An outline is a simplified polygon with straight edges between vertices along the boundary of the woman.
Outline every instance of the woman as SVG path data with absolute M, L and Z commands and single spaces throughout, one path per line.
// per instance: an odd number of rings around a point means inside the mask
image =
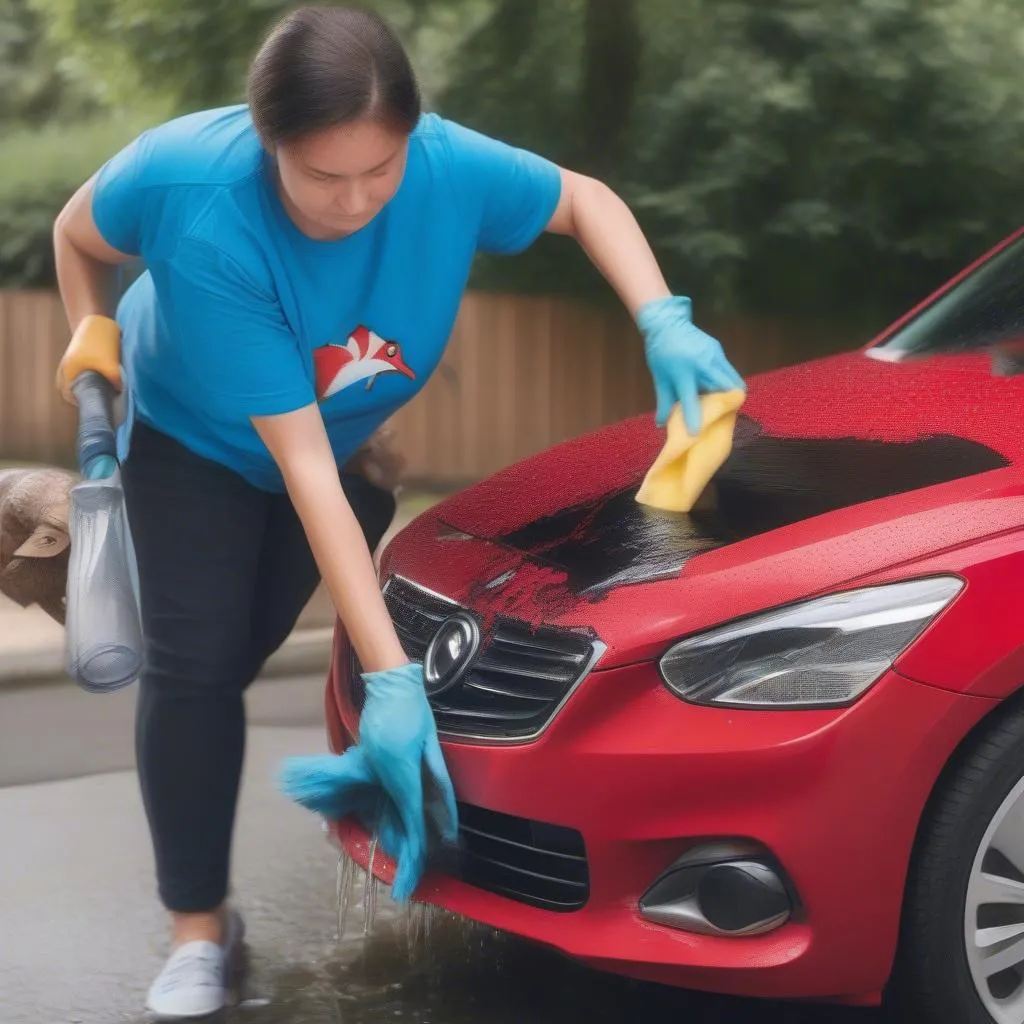
M 194 113 L 150 130 L 113 158 L 75 194 L 56 221 L 54 237 L 59 286 L 73 334 L 57 375 L 62 394 L 82 368 L 96 368 L 129 393 L 134 421 L 121 473 L 138 562 L 146 653 L 136 724 L 140 782 L 154 847 L 159 894 L 171 917 L 172 954 L 147 997 L 152 1012 L 173 1018 L 210 1013 L 223 1003 L 225 973 L 242 926 L 237 914 L 227 911 L 228 863 L 244 744 L 243 691 L 290 630 L 322 577 L 365 670 L 369 695 L 361 729 L 364 777 L 397 801 L 418 784 L 421 755 L 453 804 L 418 666 L 407 661 L 383 602 L 371 558 L 395 511 L 391 495 L 341 468 L 373 431 L 420 390 L 442 357 L 476 251 L 515 254 L 546 231 L 574 237 L 617 292 L 642 330 L 662 425 L 674 401 L 682 403 L 691 432 L 699 430 L 698 392 L 744 386 L 717 343 L 690 323 L 688 299 L 673 297 L 630 211 L 605 185 L 421 110 L 419 92 L 405 52 L 386 23 L 372 13 L 338 7 L 293 10 L 270 33 L 252 63 L 246 105 Z M 108 298 L 117 264 L 141 256 L 147 268 L 113 311 Z M 419 811 L 397 806 L 411 844 Z

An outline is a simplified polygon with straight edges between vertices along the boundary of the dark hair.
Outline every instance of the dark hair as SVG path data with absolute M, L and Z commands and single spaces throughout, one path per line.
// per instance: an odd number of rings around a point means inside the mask
M 372 11 L 350 6 L 308 6 L 293 10 L 272 28 L 252 62 L 248 80 L 248 100 L 254 124 L 264 144 L 274 145 L 337 125 L 368 118 L 407 133 L 412 131 L 421 114 L 421 97 L 415 74 L 402 44 L 388 22 Z

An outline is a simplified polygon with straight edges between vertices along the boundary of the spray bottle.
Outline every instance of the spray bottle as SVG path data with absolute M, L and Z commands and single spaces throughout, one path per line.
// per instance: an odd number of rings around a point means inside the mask
M 76 459 L 84 479 L 71 488 L 69 521 L 70 547 L 65 635 L 65 663 L 68 674 L 86 691 L 96 693 L 113 692 L 134 683 L 142 669 L 143 645 L 139 608 L 137 572 L 121 484 L 113 411 L 115 388 L 101 373 L 85 369 L 70 384 L 79 412 Z

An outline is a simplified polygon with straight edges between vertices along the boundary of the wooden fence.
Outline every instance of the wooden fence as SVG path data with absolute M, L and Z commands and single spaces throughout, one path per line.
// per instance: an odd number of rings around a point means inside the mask
M 417 397 L 392 420 L 409 460 L 409 481 L 441 487 L 460 486 L 557 442 L 653 407 L 653 393 L 639 334 L 624 311 L 596 308 L 568 300 L 470 292 L 464 300 L 444 361 Z M 0 291 L 0 459 L 74 465 L 75 412 L 54 392 L 54 371 L 70 336 L 58 296 L 48 291 Z M 700 324 L 721 340 L 735 366 L 745 375 L 847 348 L 864 340 L 809 326 L 737 318 L 705 319 Z

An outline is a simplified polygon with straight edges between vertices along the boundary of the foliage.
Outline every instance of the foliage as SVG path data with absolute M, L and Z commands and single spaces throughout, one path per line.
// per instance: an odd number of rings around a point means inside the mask
M 52 240 L 53 223 L 61 208 L 82 183 L 112 155 L 152 121 L 137 114 L 134 118 L 102 119 L 84 122 L 77 127 L 55 126 L 39 131 L 25 129 L 6 138 L 0 154 L 0 284 L 6 287 L 48 287 L 54 283 Z
M 429 103 L 449 116 L 608 181 L 635 209 L 673 286 L 694 296 L 697 311 L 712 307 L 880 324 L 1015 227 L 1022 197 L 1018 177 L 1024 143 L 1022 0 L 634 0 L 377 0 L 408 43 L 424 80 Z M 269 25 L 292 5 L 281 0 L 255 0 L 243 5 L 194 0 L 32 0 L 47 16 L 55 46 L 102 81 L 108 102 L 134 101 L 150 87 L 181 110 L 241 99 L 247 62 Z M 477 286 L 550 291 L 552 287 L 607 298 L 610 293 L 588 261 L 566 239 L 544 238 L 524 258 L 480 261 Z
M 126 104 L 142 93 L 153 92 L 170 98 L 181 111 L 243 101 L 247 65 L 272 25 L 289 10 L 300 5 L 296 0 L 249 0 L 245 3 L 210 2 L 206 0 L 34 0 L 39 10 L 46 12 L 52 40 L 103 79 L 115 100 Z M 416 55 L 430 85 L 430 70 L 442 70 L 445 53 L 450 45 L 457 45 L 463 24 L 471 24 L 488 6 L 487 0 L 380 0 L 372 5 L 388 17 Z
M 576 0 L 540 8 L 520 32 L 514 60 L 493 62 L 490 76 L 481 77 L 507 17 L 527 18 L 522 0 L 505 0 L 467 48 L 439 102 L 449 115 L 531 147 L 580 170 L 602 176 L 626 197 L 645 226 L 673 286 L 696 296 L 698 305 L 877 322 L 892 316 L 1015 226 L 1022 193 L 1017 174 L 1024 137 L 1024 82 L 1018 72 L 1022 48 L 1015 0 L 985 5 L 974 0 L 783 0 Z M 577 290 L 603 291 L 595 273 L 557 241 L 547 240 L 517 269 L 520 288 L 544 287 L 554 278 Z M 613 109 L 591 85 L 588 64 L 627 70 L 619 79 L 629 98 Z M 588 26 L 598 15 L 619 25 L 604 32 L 612 51 L 600 59 L 579 45 L 596 34 Z M 591 125 L 609 124 L 604 151 L 586 138 L 589 108 Z M 509 270 L 492 261 L 480 271 L 487 284 L 507 281 Z M 639 76 L 634 74 L 638 34 L 641 53 Z
M 88 75 L 83 67 L 46 37 L 41 15 L 25 0 L 0 0 L 0 239 L 0 286 L 51 286 L 54 280 L 52 241 L 53 221 L 68 198 L 102 163 L 139 130 L 144 120 L 141 113 L 118 121 L 107 110 L 101 81 Z
M 99 91 L 88 83 L 74 63 L 63 58 L 58 48 L 48 42 L 40 15 L 30 7 L 29 0 L 0 0 L 0 125 L 72 118 L 95 112 L 99 105 Z

